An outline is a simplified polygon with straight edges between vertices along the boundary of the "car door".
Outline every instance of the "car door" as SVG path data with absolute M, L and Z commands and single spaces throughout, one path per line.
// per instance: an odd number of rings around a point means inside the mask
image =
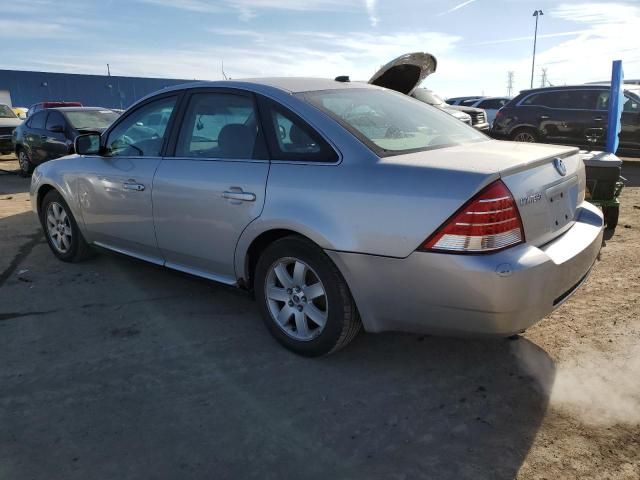
M 234 257 L 237 241 L 245 227 L 260 214 L 264 205 L 266 184 L 269 171 L 269 162 L 254 97 L 251 93 L 229 89 L 193 90 L 185 101 L 186 107 L 175 142 L 169 149 L 172 153 L 163 158 L 154 179 L 153 196 L 155 230 L 159 247 L 166 261 L 166 266 L 227 283 L 235 283 Z
M 48 114 L 46 121 L 44 138 L 42 147 L 43 149 L 44 161 L 48 160 L 58 158 L 69 154 L 71 143 L 67 137 L 67 133 L 68 129 L 66 120 L 61 113 L 55 110 L 51 110 Z
M 83 177 L 79 182 L 78 189 L 83 218 L 90 240 L 101 246 L 160 264 L 164 263 L 156 241 L 153 220 L 152 193 L 153 177 L 160 163 L 162 153 L 176 110 L 178 94 L 173 93 L 159 97 L 155 97 L 136 107 L 119 119 L 104 135 L 102 141 L 102 155 L 86 156 L 83 163 Z M 167 121 L 161 124 L 148 125 L 149 120 L 158 114 L 165 114 Z
M 23 144 L 31 161 L 34 165 L 38 165 L 44 161 L 45 157 L 43 146 L 44 142 L 42 138 L 46 138 L 46 134 L 45 125 L 48 112 L 44 111 L 34 113 L 28 122 L 24 137 Z
M 495 118 L 497 111 L 505 105 L 508 101 L 508 99 L 493 98 L 493 99 L 480 100 L 473 106 L 481 109 L 485 110 L 487 116 L 487 120 L 491 125 Z
M 621 122 L 622 129 L 619 138 L 621 148 L 626 149 L 640 150 L 640 97 L 625 92 L 625 97 Z

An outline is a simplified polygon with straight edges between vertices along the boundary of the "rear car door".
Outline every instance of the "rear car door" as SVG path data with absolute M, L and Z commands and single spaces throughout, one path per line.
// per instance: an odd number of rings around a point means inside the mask
M 45 138 L 43 141 L 43 154 L 46 160 L 54 159 L 69 154 L 71 143 L 67 136 L 68 127 L 65 119 L 61 113 L 52 109 L 48 114 L 45 126 Z
M 175 93 L 155 97 L 136 107 L 115 123 L 104 135 L 102 156 L 87 156 L 83 165 L 84 178 L 79 180 L 78 191 L 84 222 L 91 241 L 101 246 L 159 264 L 164 262 L 157 245 L 153 223 L 152 192 L 153 178 L 162 158 L 162 152 L 172 124 L 179 96 Z M 165 115 L 166 122 L 149 126 L 149 121 L 158 114 Z
M 46 158 L 45 152 L 43 146 L 46 139 L 46 133 L 45 126 L 48 111 L 41 111 L 32 115 L 28 121 L 27 128 L 24 133 L 24 137 L 23 144 L 32 163 L 35 165 L 42 163 Z
M 154 220 L 158 244 L 166 261 L 166 266 L 227 283 L 235 283 L 234 259 L 235 249 L 241 233 L 249 223 L 260 215 L 265 201 L 265 191 L 269 168 L 268 156 L 253 94 L 244 91 L 231 89 L 205 89 L 192 91 L 185 102 L 186 106 L 175 143 L 169 149 L 175 153 L 163 158 L 155 177 L 153 188 Z

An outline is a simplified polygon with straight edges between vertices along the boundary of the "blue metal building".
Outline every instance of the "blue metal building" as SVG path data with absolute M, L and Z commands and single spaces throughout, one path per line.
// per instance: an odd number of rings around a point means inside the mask
M 9 93 L 11 101 L 14 107 L 28 107 L 35 103 L 46 101 L 78 101 L 87 106 L 98 106 L 114 108 L 126 108 L 139 99 L 148 94 L 166 87 L 193 81 L 194 80 L 112 76 L 6 70 L 0 70 L 0 93 Z

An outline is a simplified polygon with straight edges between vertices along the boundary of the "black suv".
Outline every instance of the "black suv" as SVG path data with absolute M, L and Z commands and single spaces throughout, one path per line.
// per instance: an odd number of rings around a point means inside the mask
M 495 138 L 527 142 L 538 142 L 578 146 L 589 149 L 601 149 L 605 147 L 610 86 L 604 85 L 588 85 L 553 87 L 525 90 L 498 111 L 490 134 Z M 625 98 L 620 139 L 619 152 L 639 155 L 640 151 L 640 85 L 625 85 L 624 92 Z
M 50 108 L 38 111 L 33 114 L 23 123 L 16 128 L 13 134 L 16 155 L 18 159 L 22 176 L 29 176 L 35 167 L 43 162 L 73 153 L 75 137 L 84 133 L 104 131 L 120 115 L 112 110 L 96 107 L 63 107 L 61 108 Z

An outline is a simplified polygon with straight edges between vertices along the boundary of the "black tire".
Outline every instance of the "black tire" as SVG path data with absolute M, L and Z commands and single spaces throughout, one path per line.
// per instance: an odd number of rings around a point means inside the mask
M 606 227 L 606 229 L 613 230 L 617 227 L 618 222 L 619 218 L 619 206 L 615 206 L 613 207 L 604 207 L 603 210 L 604 220 Z
M 19 148 L 16 153 L 18 160 L 20 168 L 20 175 L 25 178 L 30 177 L 34 169 L 34 167 L 27 153 L 23 148 Z
M 81 233 L 70 209 L 58 191 L 54 190 L 50 190 L 43 199 L 40 210 L 40 220 L 44 231 L 45 237 L 54 255 L 61 260 L 67 262 L 79 262 L 92 256 L 96 253 L 86 242 Z M 57 247 L 48 227 L 47 215 L 52 204 L 60 206 L 64 211 L 68 219 L 68 226 L 71 231 L 71 237 L 70 244 L 66 250 L 62 251 Z
M 539 141 L 539 137 L 538 133 L 535 129 L 529 128 L 518 128 L 511 133 L 511 140 L 513 141 L 529 143 L 536 143 Z
M 304 238 L 296 236 L 288 236 L 276 241 L 267 247 L 261 255 L 256 266 L 254 286 L 256 299 L 265 324 L 272 335 L 281 345 L 300 355 L 312 357 L 333 353 L 349 344 L 361 330 L 361 322 L 356 306 L 346 282 L 333 262 L 319 247 Z M 284 331 L 271 314 L 266 293 L 266 285 L 267 277 L 273 266 L 282 259 L 298 259 L 311 268 L 324 287 L 326 304 L 326 322 L 322 330 L 315 338 L 303 341 L 293 338 Z

